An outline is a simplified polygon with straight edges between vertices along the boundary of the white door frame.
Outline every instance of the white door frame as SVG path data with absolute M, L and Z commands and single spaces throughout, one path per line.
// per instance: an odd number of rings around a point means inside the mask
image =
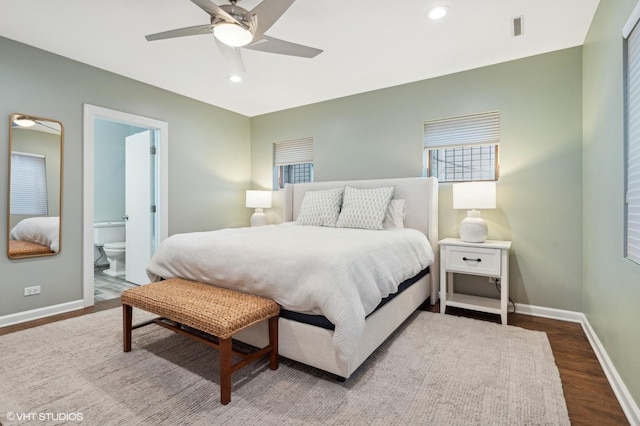
M 94 245 L 93 234 L 94 212 L 94 142 L 95 119 L 99 118 L 120 123 L 158 131 L 157 146 L 158 165 L 156 179 L 157 191 L 157 204 L 158 244 L 168 237 L 168 123 L 166 122 L 88 104 L 84 104 L 83 120 L 84 124 L 83 135 L 83 263 L 83 299 L 85 307 L 94 305 Z

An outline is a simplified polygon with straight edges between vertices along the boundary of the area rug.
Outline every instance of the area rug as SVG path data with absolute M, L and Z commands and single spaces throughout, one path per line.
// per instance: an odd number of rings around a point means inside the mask
M 0 423 L 5 426 L 26 424 L 42 425 L 65 424 L 103 425 L 511 425 L 569 425 L 569 420 L 559 375 L 546 334 L 514 327 L 430 312 L 417 312 L 344 383 L 337 382 L 335 376 L 283 358 L 277 371 L 268 370 L 267 362 L 258 361 L 234 373 L 231 403 L 223 407 L 219 402 L 217 351 L 153 324 L 133 331 L 133 352 L 122 353 L 121 310 L 117 308 L 41 326 L 0 337 Z M 143 320 L 146 313 L 135 310 L 134 321 Z

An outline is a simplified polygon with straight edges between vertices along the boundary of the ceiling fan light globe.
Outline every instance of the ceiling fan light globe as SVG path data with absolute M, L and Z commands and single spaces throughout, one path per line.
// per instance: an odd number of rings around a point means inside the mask
M 226 22 L 224 22 L 216 25 L 213 31 L 214 36 L 221 42 L 232 47 L 240 47 L 245 46 L 251 42 L 253 38 L 253 35 L 251 31 L 237 24 Z
M 15 124 L 21 127 L 30 127 L 35 125 L 35 121 L 27 117 L 21 116 L 18 117 L 13 120 Z

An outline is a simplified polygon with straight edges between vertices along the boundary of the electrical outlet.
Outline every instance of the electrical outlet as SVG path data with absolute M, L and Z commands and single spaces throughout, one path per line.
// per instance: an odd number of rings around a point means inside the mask
M 40 294 L 41 290 L 41 287 L 39 286 L 33 286 L 31 287 L 25 287 L 24 290 L 24 296 L 28 296 Z

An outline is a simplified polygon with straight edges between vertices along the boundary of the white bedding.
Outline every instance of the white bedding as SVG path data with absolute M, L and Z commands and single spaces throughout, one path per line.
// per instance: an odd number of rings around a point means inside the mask
M 334 341 L 340 358 L 349 359 L 363 332 L 366 315 L 372 312 L 382 299 L 395 291 L 401 282 L 414 276 L 433 262 L 434 254 L 425 234 L 413 229 L 370 230 L 304 226 L 286 223 L 259 227 L 227 229 L 217 231 L 177 234 L 170 237 L 161 244 L 147 267 L 148 276 L 153 282 L 163 278 L 179 277 L 234 289 L 273 299 L 287 310 L 321 314 L 335 325 Z
M 57 253 L 59 249 L 59 217 L 54 216 L 52 217 L 32 217 L 21 220 L 10 232 L 10 239 L 27 241 L 50 247 L 52 251 Z

